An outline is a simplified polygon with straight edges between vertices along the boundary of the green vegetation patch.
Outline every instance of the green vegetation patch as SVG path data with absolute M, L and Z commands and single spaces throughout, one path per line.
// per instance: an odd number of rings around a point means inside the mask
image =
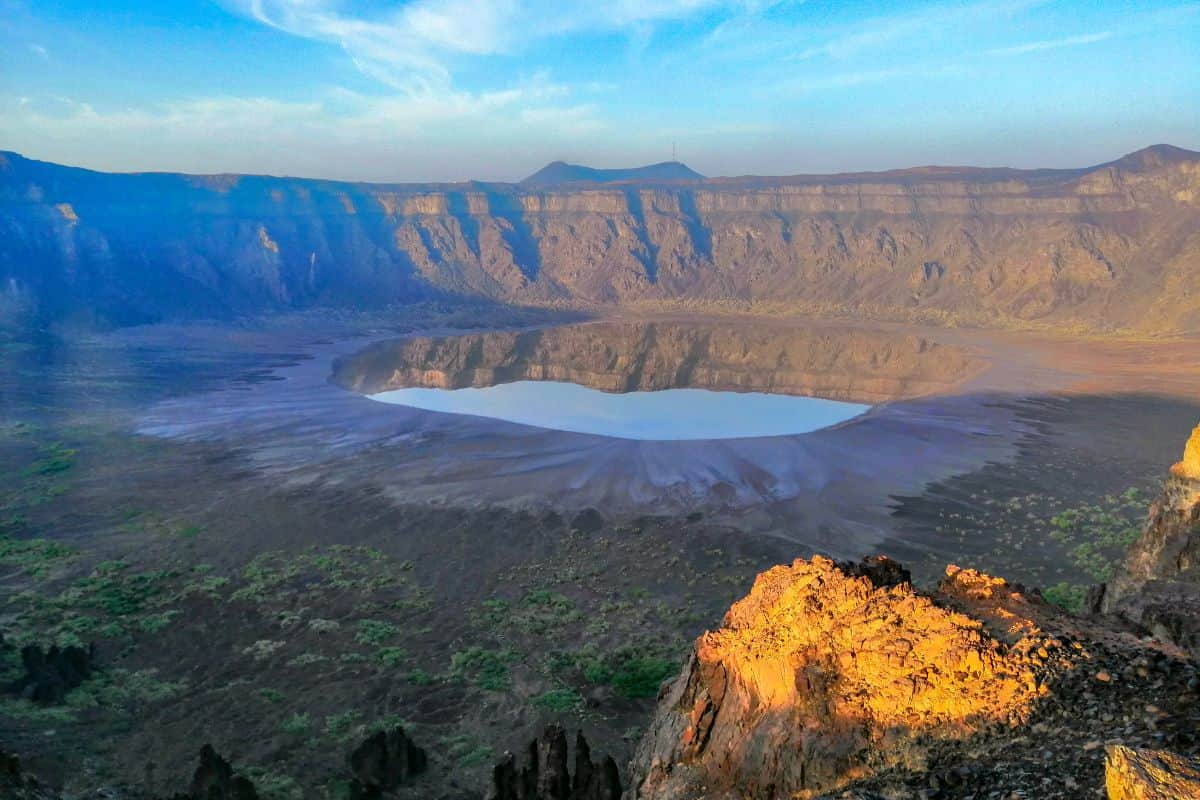
M 469 735 L 461 734 L 442 738 L 439 743 L 442 749 L 459 768 L 467 768 L 493 762 L 493 751 L 490 746 L 481 744 Z
M 393 646 L 380 648 L 376 653 L 376 658 L 385 665 L 389 667 L 397 667 L 404 663 L 408 657 L 407 652 L 402 648 Z
M 56 475 L 72 468 L 75 463 L 76 450 L 67 447 L 61 443 L 55 443 L 41 447 L 40 457 L 25 469 L 24 474 L 31 477 Z
M 546 692 L 532 699 L 532 703 L 535 707 L 558 713 L 580 712 L 584 706 L 584 699 L 576 690 L 564 688 L 558 688 Z
M 399 629 L 393 624 L 386 621 L 365 619 L 359 621 L 355 641 L 360 644 L 376 646 L 384 644 L 398 635 Z
M 612 676 L 611 683 L 618 693 L 628 698 L 648 698 L 656 696 L 661 683 L 678 670 L 678 664 L 673 661 L 656 658 L 643 657 L 629 659 L 619 666 Z
M 12 640 L 18 644 L 51 641 L 62 646 L 84 644 L 86 639 L 119 637 L 137 629 L 145 633 L 156 633 L 170 626 L 180 611 L 166 607 L 177 600 L 173 591 L 180 573 L 173 570 L 135 571 L 127 561 L 118 560 L 100 563 L 87 575 L 77 580 L 56 596 L 48 596 L 35 591 L 20 592 L 9 599 L 9 606 L 18 610 Z
M 1131 488 L 1119 495 L 1105 497 L 1102 502 L 1064 510 L 1050 519 L 1051 528 L 1050 535 L 1054 540 L 1065 546 L 1072 563 L 1100 582 L 1107 581 L 1131 544 L 1136 540 L 1140 533 L 1147 503 L 1139 490 Z
M 678 660 L 673 651 L 661 645 L 648 644 L 622 648 L 610 654 L 598 654 L 594 648 L 585 649 L 575 656 L 575 664 L 589 683 L 610 685 L 622 696 L 632 699 L 655 697 L 663 681 L 678 672 L 679 666 Z
M 1093 578 L 1097 583 L 1108 581 L 1130 546 L 1140 536 L 1147 500 L 1137 488 L 1131 488 L 1118 495 L 1106 495 L 1100 503 L 1083 505 L 1066 509 L 1050 518 L 1049 536 L 1065 548 L 1069 559 L 1073 565 Z M 1086 595 L 1087 587 L 1060 581 L 1042 592 L 1048 601 L 1074 613 L 1081 609 Z
M 7 535 L 0 535 L 0 566 L 18 568 L 31 577 L 44 577 L 53 569 L 74 557 L 75 552 L 72 548 L 57 542 L 45 539 L 30 539 L 22 540 L 14 539 Z
M 302 713 L 295 713 L 283 720 L 280 726 L 281 732 L 290 735 L 302 735 L 306 734 L 311 730 L 312 722 L 310 714 L 306 712 Z
M 157 670 L 150 669 L 135 671 L 120 669 L 110 669 L 99 673 L 70 692 L 66 698 L 67 705 L 79 709 L 100 707 L 133 710 L 143 705 L 166 701 L 176 697 L 188 687 L 185 681 L 169 681 L 159 678 Z
M 301 785 L 292 777 L 278 773 L 264 767 L 250 767 L 239 771 L 254 784 L 258 797 L 262 800 L 303 800 L 305 793 Z
M 454 653 L 451 659 L 450 672 L 452 677 L 460 679 L 471 679 L 478 687 L 491 691 L 503 691 L 509 687 L 509 666 L 517 660 L 516 653 L 509 649 L 491 650 L 476 646 Z
M 241 570 L 242 584 L 231 594 L 231 599 L 255 603 L 279 602 L 299 593 L 328 592 L 342 594 L 349 592 L 372 592 L 391 587 L 412 589 L 404 600 L 415 607 L 421 604 L 411 598 L 420 590 L 409 586 L 410 578 L 400 575 L 404 565 L 396 565 L 386 554 L 374 548 L 359 546 L 334 545 L 322 548 L 314 546 L 296 556 L 274 551 L 261 553 Z M 187 535 L 188 528 L 179 530 L 179 535 Z
M 1087 593 L 1087 588 L 1065 582 L 1060 582 L 1043 590 L 1043 596 L 1047 601 L 1075 614 L 1082 609 Z
M 573 600 L 561 594 L 542 589 L 529 592 L 522 601 L 519 608 L 509 614 L 510 622 L 526 633 L 536 635 L 553 634 L 565 626 L 581 620 L 583 616 Z M 493 604 L 490 608 L 485 604 L 484 616 L 493 616 L 499 613 L 500 606 L 496 605 L 496 601 L 489 601 Z

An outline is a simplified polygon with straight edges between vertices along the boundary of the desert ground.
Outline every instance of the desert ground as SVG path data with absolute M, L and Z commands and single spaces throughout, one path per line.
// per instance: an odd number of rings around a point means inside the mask
M 985 365 L 931 395 L 887 400 L 849 423 L 802 436 L 716 442 L 632 442 L 410 410 L 376 403 L 329 381 L 336 359 L 396 337 L 486 329 L 524 329 L 580 321 L 580 315 L 428 307 L 397 316 L 304 316 L 240 325 L 151 326 L 104 334 L 48 333 L 37 345 L 5 344 L 0 439 L 0 618 L 11 642 L 95 643 L 103 672 L 72 693 L 66 707 L 43 708 L 10 696 L 0 702 L 7 742 L 35 772 L 71 788 L 118 781 L 166 794 L 184 785 L 204 742 L 250 772 L 267 798 L 339 796 L 347 751 L 373 728 L 401 720 L 434 763 L 412 797 L 478 797 L 495 760 L 553 719 L 585 731 L 594 748 L 626 763 L 663 678 L 676 672 L 690 640 L 718 621 L 761 569 L 817 552 L 845 558 L 883 551 L 910 565 L 918 582 L 932 582 L 950 561 L 1043 588 L 1055 602 L 1076 606 L 1088 585 L 1103 580 L 1138 528 L 1149 496 L 1200 416 L 1200 349 L 1194 339 L 1065 339 L 1030 333 L 875 326 L 967 349 Z M 758 325 L 809 326 L 801 319 L 775 319 Z

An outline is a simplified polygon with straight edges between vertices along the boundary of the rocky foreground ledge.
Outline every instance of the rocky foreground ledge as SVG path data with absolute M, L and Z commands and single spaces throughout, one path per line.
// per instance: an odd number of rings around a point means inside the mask
M 1002 580 L 952 566 L 934 593 L 915 592 L 903 568 L 883 557 L 849 565 L 816 557 L 763 572 L 749 595 L 730 609 L 720 629 L 700 637 L 681 675 L 662 692 L 658 712 L 632 763 L 632 797 L 650 800 L 697 798 L 809 798 L 849 790 L 898 797 L 1052 798 L 1093 796 L 1104 785 L 1106 745 L 1170 750 L 1185 761 L 1199 754 L 1200 709 L 1195 666 L 1178 647 L 1144 639 L 1111 620 L 1076 618 Z

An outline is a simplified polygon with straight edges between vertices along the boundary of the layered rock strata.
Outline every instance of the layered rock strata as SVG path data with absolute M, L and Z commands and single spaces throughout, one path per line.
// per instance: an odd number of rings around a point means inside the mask
M 431 297 L 472 297 L 507 303 L 596 307 L 736 308 L 986 324 L 1042 324 L 1070 329 L 1194 330 L 1200 323 L 1200 237 L 1200 155 L 1180 148 L 1156 146 L 1096 167 L 1060 170 L 925 168 L 864 174 L 666 181 L 641 179 L 601 185 L 369 184 L 238 175 L 102 174 L 0 153 L 0 311 L 23 309 L 40 318 L 95 317 L 118 323 L 335 306 L 380 306 Z
M 984 360 L 966 349 L 936 342 L 926 337 L 849 328 L 801 329 L 781 327 L 658 322 L 585 324 L 519 332 L 506 331 L 439 337 L 416 337 L 373 345 L 336 363 L 333 378 L 339 385 L 366 394 L 413 386 L 447 389 L 487 386 L 521 380 L 566 381 L 609 392 L 649 391 L 678 388 L 765 392 L 871 402 L 918 396 L 946 390 L 983 369 Z

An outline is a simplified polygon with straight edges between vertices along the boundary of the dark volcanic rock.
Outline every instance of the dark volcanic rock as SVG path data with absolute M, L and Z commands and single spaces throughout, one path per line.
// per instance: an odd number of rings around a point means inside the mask
M 592 762 L 589 747 L 581 731 L 576 738 L 575 773 L 573 779 L 569 771 L 568 746 L 565 730 L 559 725 L 553 723 L 529 745 L 525 765 L 519 767 L 513 754 L 509 753 L 494 767 L 491 800 L 619 800 L 622 792 L 617 766 L 611 757 L 605 757 L 600 764 Z
M 78 686 L 92 674 L 93 668 L 94 647 L 85 648 L 74 646 L 63 648 L 52 646 L 46 652 L 38 645 L 28 645 L 21 650 L 21 658 L 26 674 L 15 683 L 14 689 L 35 702 L 44 705 L 61 703 L 69 691 Z
M 393 790 L 424 772 L 427 767 L 427 754 L 409 738 L 402 727 L 398 726 L 388 731 L 380 731 L 363 741 L 349 756 L 350 766 L 354 776 L 352 791 L 356 797 L 371 798 L 379 797 L 384 792 Z
M 195 771 L 189 795 L 190 800 L 257 800 L 258 796 L 253 783 L 243 776 L 235 775 L 231 765 L 215 752 L 211 745 L 205 744 L 200 752 L 200 764 Z
M 572 520 L 572 527 L 584 533 L 593 533 L 601 529 L 604 524 L 604 518 L 595 508 L 586 508 L 575 516 Z
M 38 780 L 24 772 L 19 759 L 15 756 L 0 750 L 0 797 L 4 800 L 58 800 L 59 795 L 41 784 Z
M 573 800 L 620 800 L 622 790 L 618 768 L 612 757 L 606 755 L 599 765 L 592 762 L 590 751 L 586 739 L 580 730 L 576 738 L 575 774 L 572 782 Z
M 885 556 L 867 556 L 858 562 L 846 561 L 838 562 L 837 566 L 845 575 L 853 577 L 865 577 L 877 588 L 885 588 L 911 584 L 911 573 L 897 562 Z

